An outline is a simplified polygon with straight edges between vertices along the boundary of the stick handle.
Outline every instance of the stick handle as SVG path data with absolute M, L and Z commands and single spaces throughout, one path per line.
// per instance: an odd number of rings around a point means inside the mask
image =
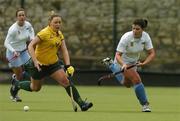
M 116 75 L 125 71 L 124 70 L 123 68 L 122 70 L 115 73 L 112 75 Z M 129 66 L 126 68 L 129 69 L 134 67 L 138 64 L 134 64 Z

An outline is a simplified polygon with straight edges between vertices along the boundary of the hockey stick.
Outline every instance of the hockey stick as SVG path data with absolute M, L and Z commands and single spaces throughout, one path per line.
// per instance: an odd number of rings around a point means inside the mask
M 121 70 L 117 72 L 114 73 L 111 73 L 103 76 L 98 79 L 98 84 L 100 86 L 103 80 L 108 79 L 115 77 L 117 75 L 124 72 L 124 69 Z M 135 67 L 137 64 L 134 64 L 127 67 L 127 69 L 129 69 Z M 123 77 L 121 77 L 122 79 Z M 121 75 L 122 76 L 122 75 Z
M 69 77 L 70 89 L 70 95 L 71 101 L 73 108 L 74 111 L 77 112 L 77 108 L 78 110 L 76 103 L 74 99 L 72 86 L 72 82 L 71 78 L 73 77 Z

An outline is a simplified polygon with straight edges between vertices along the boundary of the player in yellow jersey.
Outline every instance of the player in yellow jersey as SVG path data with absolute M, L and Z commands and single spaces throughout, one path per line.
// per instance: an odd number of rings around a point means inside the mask
M 31 59 L 25 64 L 25 68 L 27 71 L 31 76 L 31 82 L 27 81 L 27 84 L 23 83 L 23 85 L 19 82 L 15 83 L 14 95 L 15 94 L 20 90 L 18 89 L 23 89 L 29 91 L 39 91 L 41 88 L 42 83 L 42 79 L 46 76 L 48 76 L 55 80 L 61 85 L 65 88 L 69 96 L 71 96 L 70 90 L 70 86 L 72 87 L 73 98 L 80 107 L 82 111 L 86 111 L 94 105 L 90 102 L 86 102 L 82 100 L 78 92 L 78 91 L 73 84 L 70 85 L 70 81 L 68 80 L 68 76 L 72 76 L 74 72 L 74 68 L 70 64 L 70 58 L 66 46 L 63 34 L 60 30 L 61 24 L 61 17 L 58 15 L 54 14 L 50 16 L 48 26 L 41 30 L 37 35 L 30 43 L 28 47 L 29 52 L 31 56 Z M 60 51 L 62 56 L 63 56 L 63 61 L 65 65 L 65 71 L 61 64 L 57 55 L 58 51 Z

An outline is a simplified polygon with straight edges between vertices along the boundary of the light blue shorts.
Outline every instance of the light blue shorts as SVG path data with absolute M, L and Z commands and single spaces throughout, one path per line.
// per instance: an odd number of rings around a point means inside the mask
M 121 70 L 121 65 L 115 62 L 113 63 L 109 66 L 109 69 L 114 73 L 122 71 Z M 116 75 L 115 76 L 117 80 L 115 81 L 117 81 L 121 84 L 123 84 L 124 78 L 124 77 L 123 73 L 120 73 Z M 133 69 L 137 70 L 137 67 L 133 67 Z M 133 63 L 125 63 L 128 64 L 135 64 Z
M 20 51 L 20 55 L 18 57 L 14 57 L 13 52 L 12 52 L 8 50 L 6 52 L 6 57 L 9 62 L 8 65 L 10 68 L 19 67 L 23 65 L 30 59 L 30 54 L 29 56 L 28 50 L 26 50 Z

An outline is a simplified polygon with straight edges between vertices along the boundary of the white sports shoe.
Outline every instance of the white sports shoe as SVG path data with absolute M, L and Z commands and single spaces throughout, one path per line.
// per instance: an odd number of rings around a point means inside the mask
M 151 111 L 148 105 L 143 105 L 142 108 L 142 112 L 151 112 Z
M 104 59 L 103 58 L 102 63 L 108 67 L 113 63 L 113 60 L 109 57 L 108 57 Z

